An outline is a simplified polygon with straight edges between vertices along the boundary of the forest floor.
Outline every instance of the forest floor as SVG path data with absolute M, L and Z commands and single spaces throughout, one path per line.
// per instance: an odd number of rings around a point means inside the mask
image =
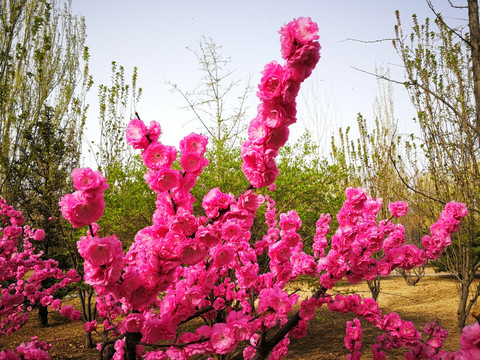
M 444 347 L 448 352 L 458 349 L 460 335 L 456 329 L 456 315 L 458 300 L 458 293 L 455 281 L 451 278 L 440 276 L 424 276 L 416 286 L 408 286 L 402 277 L 390 277 L 382 280 L 378 302 L 383 313 L 396 312 L 404 319 L 412 321 L 418 329 L 422 330 L 425 323 L 435 321 L 450 332 Z M 86 349 L 82 322 L 71 323 L 54 311 L 49 314 L 49 327 L 43 329 L 37 325 L 36 318 L 33 313 L 30 320 L 19 332 L 0 338 L 0 350 L 12 348 L 23 342 L 28 342 L 31 336 L 38 336 L 39 340 L 48 342 L 52 344 L 50 352 L 51 359 L 61 360 L 66 359 L 99 359 L 98 352 L 94 349 Z M 285 359 L 317 359 L 321 360 L 344 359 L 347 353 L 344 343 L 346 321 L 350 321 L 355 317 L 351 314 L 344 314 L 334 313 L 323 307 L 317 311 L 317 316 L 309 323 L 308 334 L 305 338 L 297 340 L 292 338 L 289 355 Z M 375 342 L 376 336 L 380 335 L 380 331 L 362 320 L 364 334 L 363 343 L 364 359 L 372 359 L 371 344 Z M 345 294 L 357 293 L 363 297 L 371 297 L 366 283 L 337 285 L 331 292 Z M 300 285 L 294 284 L 293 288 L 298 287 L 301 295 L 307 296 L 311 294 L 306 284 Z M 403 359 L 401 352 L 387 353 L 387 359 Z M 78 299 L 69 299 L 65 303 L 77 307 Z M 470 316 L 467 323 L 471 323 L 475 320 Z M 476 311 L 480 310 L 480 304 L 477 304 Z M 93 340 L 100 341 L 100 336 Z

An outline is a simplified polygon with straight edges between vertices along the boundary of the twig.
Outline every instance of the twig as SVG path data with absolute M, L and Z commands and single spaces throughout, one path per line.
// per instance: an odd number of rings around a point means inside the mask
M 432 0 L 426 0 L 427 4 L 431 10 L 435 15 L 438 20 L 451 31 L 455 34 L 463 41 L 471 47 L 472 47 L 472 44 L 468 41 L 459 33 L 449 26 L 447 25 L 443 19 L 442 15 L 436 12 L 431 1 Z M 453 5 L 450 0 L 449 1 L 449 2 L 452 7 L 459 8 L 461 8 Z M 461 7 L 464 8 L 468 8 L 466 7 Z
M 388 41 L 393 41 L 397 39 L 392 38 L 388 38 L 373 40 L 363 40 L 351 38 L 348 38 L 340 41 L 339 42 L 353 41 L 354 42 L 366 43 L 369 44 L 374 43 L 378 43 Z

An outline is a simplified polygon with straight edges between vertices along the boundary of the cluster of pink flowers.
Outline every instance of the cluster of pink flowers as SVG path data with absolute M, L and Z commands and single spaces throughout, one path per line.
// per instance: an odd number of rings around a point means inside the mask
M 45 237 L 45 232 L 41 229 L 34 229 L 24 224 L 25 220 L 21 212 L 8 205 L 4 199 L 0 198 L 0 305 L 0 336 L 7 335 L 19 329 L 28 319 L 34 305 L 48 306 L 57 311 L 61 310 L 60 300 L 53 298 L 56 292 L 70 284 L 81 280 L 74 269 L 64 274 L 58 267 L 58 262 L 52 259 L 42 259 L 42 253 L 36 253 L 32 241 L 42 241 Z M 16 348 L 16 353 L 12 350 L 0 353 L 0 359 L 47 359 L 49 345 L 32 338 L 33 341 L 27 344 L 23 344 Z M 54 279 L 53 283 L 48 287 L 42 286 L 42 282 L 47 279 Z M 80 313 L 72 311 L 69 315 L 74 315 L 77 321 Z
M 274 158 L 288 136 L 288 126 L 295 121 L 295 99 L 300 83 L 310 74 L 319 58 L 317 27 L 309 18 L 298 18 L 281 29 L 282 55 L 287 64 L 270 63 L 265 68 L 258 94 L 262 101 L 258 117 L 253 120 L 249 130 L 249 140 L 242 146 L 243 170 L 252 185 L 237 197 L 214 187 L 201 201 L 206 216 L 194 214 L 192 189 L 208 160 L 204 157 L 208 138 L 192 133 L 181 141 L 179 159 L 176 148 L 159 143 L 160 127 L 155 121 L 148 127 L 139 119 L 132 120 L 127 129 L 127 140 L 134 148 L 142 150 L 142 158 L 148 170 L 144 178 L 157 196 L 152 225 L 140 230 L 125 255 L 120 242 L 114 235 L 99 237 L 99 227 L 93 223 L 98 217 L 80 217 L 91 229 L 77 244 L 80 253 L 85 260 L 85 280 L 99 293 L 97 307 L 105 328 L 117 336 L 115 358 L 140 356 L 148 344 L 144 359 L 188 359 L 193 356 L 233 354 L 241 344 L 247 344 L 243 351 L 244 359 L 280 359 L 287 354 L 291 338 L 300 338 L 306 336 L 308 322 L 314 318 L 316 309 L 326 305 L 332 311 L 355 314 L 378 327 L 383 332 L 373 350 L 375 359 L 383 359 L 388 348 L 406 347 L 408 358 L 437 358 L 450 355 L 440 351 L 447 332 L 432 323 L 424 328 L 429 340 L 425 341 L 411 322 L 402 320 L 396 313 L 384 315 L 374 300 L 357 295 L 333 296 L 327 292 L 338 280 L 346 279 L 352 283 L 387 275 L 397 267 L 409 269 L 437 256 L 450 241 L 450 235 L 457 230 L 467 211 L 463 204 L 450 202 L 422 242 L 424 249 L 405 243 L 404 227 L 389 220 L 376 221 L 383 200 L 370 198 L 362 188 L 347 188 L 347 201 L 337 216 L 339 226 L 329 243 L 330 215 L 322 214 L 317 222 L 312 255 L 305 253 L 299 231 L 303 223 L 295 210 L 277 215 L 274 199 L 257 195 L 251 188 L 271 185 L 278 174 Z M 287 283 L 301 276 L 318 277 L 319 289 L 311 298 L 301 300 L 298 294 L 287 292 Z M 362 329 L 359 320 L 347 323 L 345 342 L 350 359 L 360 359 Z M 254 243 L 251 232 L 256 212 L 267 199 L 266 221 L 268 230 L 261 240 Z M 473 354 L 478 344 L 470 334 L 477 334 L 476 328 L 466 332 L 461 349 Z M 404 202 L 390 204 L 391 218 L 404 216 L 408 208 Z M 79 216 L 72 216 L 70 200 L 61 201 L 62 209 L 74 226 L 79 223 Z M 258 258 L 268 254 L 268 268 L 260 270 Z M 98 324 L 92 322 L 85 325 L 86 331 L 93 331 Z M 91 182 L 78 178 L 74 183 L 86 185 Z M 292 311 L 300 301 L 300 309 L 293 315 Z M 381 250 L 385 255 L 380 260 L 376 256 Z M 190 323 L 188 332 L 181 325 Z
M 346 335 L 344 341 L 345 346 L 350 353 L 347 356 L 347 360 L 359 360 L 361 357 L 361 352 L 363 332 L 362 327 L 360 321 L 355 317 L 353 321 L 347 321 L 346 330 Z
M 38 341 L 38 337 L 32 337 L 30 342 L 26 344 L 23 343 L 16 347 L 16 351 L 10 350 L 0 352 L 0 360 L 46 360 L 50 359 L 48 352 L 52 345 L 42 341 Z
M 345 277 L 352 283 L 374 279 L 377 275 L 386 276 L 397 267 L 407 270 L 422 264 L 428 259 L 437 259 L 443 251 L 450 243 L 450 234 L 457 231 L 461 220 L 467 213 L 466 206 L 454 202 L 447 204 L 438 221 L 431 226 L 431 235 L 425 235 L 422 239 L 423 250 L 414 245 L 405 243 L 405 230 L 401 224 L 395 224 L 388 220 L 383 220 L 378 225 L 375 218 L 382 205 L 382 199 L 373 199 L 367 196 L 365 190 L 361 188 L 349 188 L 346 192 L 347 200 L 337 216 L 339 228 L 332 238 L 332 247 L 326 257 L 320 260 L 318 271 L 323 273 L 320 278 L 322 285 L 327 288 L 332 288 L 335 282 Z M 314 239 L 314 249 L 319 256 L 326 247 L 324 232 L 329 218 L 321 219 L 317 227 L 318 234 Z M 389 207 L 394 217 L 404 216 L 407 208 L 406 204 L 398 202 Z M 382 250 L 386 256 L 379 259 L 372 256 Z
M 471 360 L 480 359 L 480 324 L 477 322 L 467 326 L 463 329 L 460 342 L 461 348 L 457 351 L 453 353 L 447 355 L 441 360 Z
M 59 204 L 63 217 L 71 222 L 73 227 L 77 228 L 94 223 L 103 215 L 105 204 L 103 191 L 109 188 L 106 180 L 99 171 L 94 171 L 88 168 L 82 169 L 75 169 L 72 174 L 74 187 L 77 191 L 73 193 L 63 196 Z
M 281 37 L 281 48 L 282 58 L 287 61 L 283 66 L 274 61 L 265 66 L 257 94 L 261 102 L 258 108 L 258 116 L 251 121 L 248 131 L 248 139 L 242 146 L 241 154 L 243 161 L 242 169 L 250 183 L 256 188 L 268 186 L 274 182 L 278 175 L 278 171 L 275 161 L 279 148 L 285 144 L 288 138 L 289 132 L 288 126 L 296 122 L 296 105 L 295 100 L 301 84 L 312 72 L 320 57 L 320 45 L 318 41 L 318 26 L 308 18 L 298 18 L 283 26 L 280 31 Z

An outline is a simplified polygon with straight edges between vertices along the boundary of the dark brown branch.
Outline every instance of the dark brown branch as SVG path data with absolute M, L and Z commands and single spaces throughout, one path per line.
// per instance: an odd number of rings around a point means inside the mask
M 267 340 L 264 337 L 260 343 L 255 356 L 252 360 L 261 360 L 266 359 L 268 355 L 277 344 L 284 339 L 287 334 L 299 323 L 300 319 L 299 311 L 297 311 L 275 334 L 271 339 Z M 321 286 L 312 297 L 313 298 L 317 299 L 324 294 L 328 290 L 322 286 Z
M 462 6 L 454 5 L 451 0 L 448 0 L 449 3 L 452 8 L 464 9 L 469 7 L 467 6 Z
M 460 38 L 460 39 L 471 47 L 472 47 L 472 44 L 468 41 L 459 33 L 455 30 L 446 24 L 441 14 L 437 13 L 431 1 L 432 0 L 426 0 L 427 4 L 431 10 L 435 15 L 438 20 L 442 22 L 441 23 L 451 31 Z M 450 1 L 450 0 L 449 1 L 451 6 L 454 7 Z
M 196 313 L 184 320 L 179 323 L 182 324 L 186 323 L 191 320 L 195 319 L 195 318 L 200 316 L 210 311 L 214 310 L 214 308 L 213 306 L 210 306 L 206 307 L 197 311 Z

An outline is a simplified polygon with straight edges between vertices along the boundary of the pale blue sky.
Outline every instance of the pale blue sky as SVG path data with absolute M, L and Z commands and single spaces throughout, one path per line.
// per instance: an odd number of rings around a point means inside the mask
M 96 85 L 109 82 L 111 60 L 126 67 L 128 75 L 135 65 L 139 70 L 139 84 L 145 92 L 137 109 L 145 121 L 158 120 L 163 128 L 162 142 L 174 145 L 184 136 L 196 129 L 201 130 L 200 124 L 189 122 L 194 115 L 178 108 L 185 105 L 179 95 L 171 93 L 166 81 L 177 83 L 184 90 L 192 89 L 201 79 L 194 55 L 185 48 L 197 49 L 202 36 L 210 37 L 223 47 L 222 54 L 232 58 L 231 68 L 236 70 L 235 77 L 242 79 L 252 74 L 252 83 L 256 88 L 264 65 L 272 60 L 281 61 L 278 30 L 284 23 L 301 16 L 308 16 L 318 23 L 322 57 L 311 79 L 302 86 L 307 90 L 301 97 L 307 100 L 308 106 L 299 100 L 299 123 L 292 128 L 294 135 L 302 132 L 302 121 L 306 117 L 303 106 L 315 107 L 321 118 L 318 127 L 332 132 L 340 126 L 356 125 L 356 117 L 359 112 L 371 120 L 377 85 L 375 78 L 353 69 L 355 67 L 374 72 L 376 66 L 389 66 L 397 78 L 402 76 L 398 58 L 390 42 L 367 44 L 344 40 L 350 38 L 373 40 L 394 37 L 395 9 L 399 9 L 405 25 L 410 24 L 410 14 L 415 13 L 421 18 L 434 16 L 424 0 L 329 0 L 256 0 L 231 1 L 205 0 L 190 1 L 136 0 L 73 0 L 73 12 L 86 17 L 88 41 L 91 57 L 91 69 Z M 395 111 L 400 127 L 410 129 L 414 113 L 403 88 L 395 87 Z M 466 18 L 466 11 L 451 9 L 447 0 L 433 0 L 434 6 L 447 17 Z M 98 110 L 96 86 L 89 98 L 91 109 L 87 125 L 90 132 L 94 131 Z M 253 117 L 258 101 L 254 95 L 250 102 L 250 112 Z M 319 92 L 318 101 L 310 95 L 314 90 Z

